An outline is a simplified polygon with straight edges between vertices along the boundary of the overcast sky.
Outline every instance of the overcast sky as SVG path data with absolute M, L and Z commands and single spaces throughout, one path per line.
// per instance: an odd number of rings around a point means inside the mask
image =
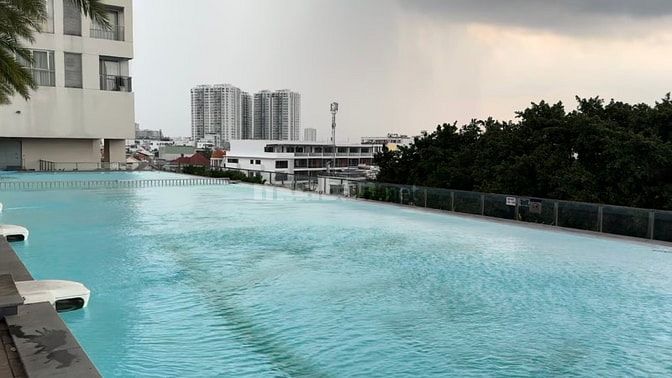
M 250 92 L 288 88 L 302 93 L 302 127 L 318 128 L 318 139 L 327 139 L 330 127 L 329 102 L 339 101 L 338 139 L 355 141 L 361 136 L 396 132 L 412 134 L 433 129 L 437 124 L 490 116 L 507 121 L 531 102 L 563 100 L 568 108 L 575 108 L 574 95 L 652 103 L 672 89 L 672 0 L 239 0 L 140 0 L 134 2 L 134 29 L 135 57 L 132 68 L 136 101 L 136 118 L 143 128 L 162 129 L 170 136 L 190 135 L 190 88 L 199 84 L 229 83 Z

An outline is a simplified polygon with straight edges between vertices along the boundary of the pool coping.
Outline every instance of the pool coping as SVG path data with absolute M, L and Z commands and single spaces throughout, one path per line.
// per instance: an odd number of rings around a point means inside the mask
M 17 314 L 4 316 L 0 321 L 0 335 L 10 363 L 12 376 L 43 377 L 65 376 L 70 377 L 102 377 L 95 366 L 70 330 L 60 317 L 52 305 L 47 302 L 32 304 L 22 304 L 17 306 Z M 22 281 L 33 280 L 32 276 L 9 243 L 5 238 L 0 237 L 0 274 L 10 274 L 14 281 Z M 16 359 L 16 355 L 23 366 L 16 366 Z M 0 368 L 0 372 L 7 373 Z

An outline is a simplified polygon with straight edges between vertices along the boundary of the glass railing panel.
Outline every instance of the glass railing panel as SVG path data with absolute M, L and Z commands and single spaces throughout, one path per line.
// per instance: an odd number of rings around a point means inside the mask
M 518 205 L 518 220 L 526 222 L 550 225 L 555 225 L 555 204 L 557 201 L 543 199 L 524 197 L 517 197 Z
M 448 210 L 452 210 L 451 191 L 447 189 L 437 188 L 424 188 L 427 194 L 425 204 L 426 202 L 426 207 L 435 209 Z
M 481 193 L 474 192 L 458 191 L 454 191 L 454 211 L 459 212 L 471 214 L 482 214 L 481 203 Z
M 492 217 L 507 219 L 515 219 L 515 205 L 513 206 L 507 205 L 507 196 L 498 194 L 483 194 L 484 198 L 484 215 Z
M 668 211 L 655 211 L 653 233 L 654 239 L 663 241 L 667 241 L 672 242 L 672 212 Z
M 593 204 L 566 202 L 558 202 L 558 226 L 593 231 L 599 231 L 598 217 L 599 207 L 598 205 Z
M 649 210 L 612 206 L 603 206 L 602 221 L 602 232 L 621 235 L 645 238 L 649 235 Z

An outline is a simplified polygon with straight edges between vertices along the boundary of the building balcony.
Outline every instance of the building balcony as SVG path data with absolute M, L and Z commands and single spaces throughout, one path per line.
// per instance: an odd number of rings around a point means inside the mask
M 116 25 L 112 25 L 110 29 L 106 29 L 101 27 L 95 26 L 90 29 L 90 37 L 97 39 L 104 39 L 118 41 L 124 41 L 125 30 L 124 26 Z
M 132 92 L 132 78 L 127 76 L 107 75 L 100 75 L 100 90 L 110 91 L 127 92 Z

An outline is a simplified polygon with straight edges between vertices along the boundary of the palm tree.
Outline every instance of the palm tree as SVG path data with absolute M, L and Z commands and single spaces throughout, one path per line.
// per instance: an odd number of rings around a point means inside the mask
M 18 94 L 26 100 L 30 98 L 30 90 L 37 87 L 30 71 L 19 63 L 17 58 L 26 61 L 32 61 L 30 50 L 25 47 L 24 43 L 34 43 L 34 34 L 39 31 L 47 17 L 45 0 L 0 0 L 0 104 L 8 104 L 12 96 Z M 73 2 L 82 12 L 86 16 L 90 17 L 99 24 L 105 27 L 109 27 L 109 22 L 105 15 L 105 7 L 100 0 L 63 0 Z

